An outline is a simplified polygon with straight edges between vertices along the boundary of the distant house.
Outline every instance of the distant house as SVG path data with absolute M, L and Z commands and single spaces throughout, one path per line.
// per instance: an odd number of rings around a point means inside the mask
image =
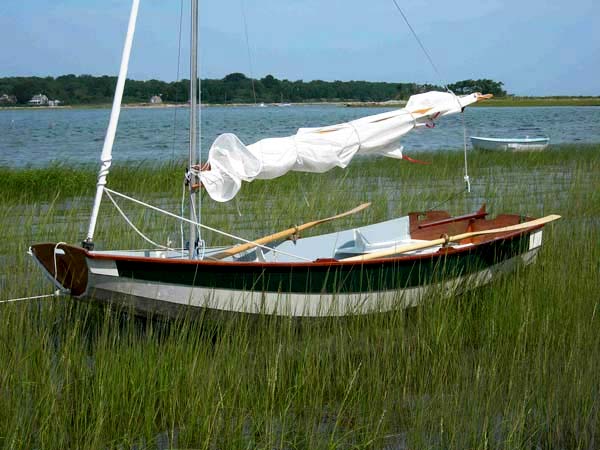
M 4 94 L 0 96 L 0 104 L 16 104 L 17 102 L 17 98 L 15 97 L 17 96 Z
M 56 107 L 60 105 L 62 102 L 60 100 L 56 99 L 54 100 L 49 100 L 48 102 L 48 106 L 52 107 Z
M 34 95 L 28 102 L 29 105 L 36 106 L 43 106 L 48 105 L 49 100 L 47 96 L 43 94 L 37 94 L 39 95 Z
M 162 100 L 161 95 L 155 95 L 150 98 L 150 103 L 153 104 L 161 104 L 162 102 Z

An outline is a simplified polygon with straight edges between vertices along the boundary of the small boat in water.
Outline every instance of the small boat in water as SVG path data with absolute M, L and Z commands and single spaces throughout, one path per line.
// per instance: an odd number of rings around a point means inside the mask
M 473 148 L 477 149 L 488 150 L 511 151 L 540 151 L 546 149 L 549 143 L 549 138 L 545 137 L 540 137 L 532 138 L 528 137 L 522 138 L 493 138 L 472 136 L 470 137 Z

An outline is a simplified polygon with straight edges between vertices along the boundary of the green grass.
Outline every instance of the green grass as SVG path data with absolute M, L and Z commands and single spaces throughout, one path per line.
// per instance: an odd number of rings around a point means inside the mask
M 448 448 L 515 449 L 548 448 L 589 449 L 600 442 L 600 185 L 600 146 L 563 146 L 532 154 L 472 153 L 469 160 L 474 193 L 462 194 L 462 154 L 458 152 L 424 153 L 415 157 L 433 162 L 430 167 L 380 159 L 362 159 L 347 170 L 324 175 L 296 174 L 277 180 L 244 185 L 238 199 L 225 205 L 204 200 L 204 222 L 251 238 L 371 201 L 373 205 L 363 213 L 314 229 L 315 233 L 380 220 L 443 203 L 441 208 L 457 214 L 475 210 L 485 200 L 491 213 L 514 212 L 537 216 L 558 212 L 564 218 L 544 230 L 544 246 L 535 265 L 465 295 L 443 300 L 434 298 L 415 309 L 362 317 L 301 321 L 269 317 L 240 317 L 142 321 L 125 312 L 110 311 L 60 298 L 0 305 L 0 448 L 197 448 L 248 449 Z M 50 286 L 24 252 L 31 242 L 64 240 L 78 243 L 86 232 L 96 169 L 54 166 L 46 169 L 0 170 L 1 212 L 0 217 L 0 300 L 51 292 Z M 115 169 L 109 177 L 110 187 L 178 212 L 181 193 L 181 168 L 171 162 L 156 168 L 146 164 Z M 105 199 L 96 238 L 98 248 L 145 247 Z M 119 201 L 142 229 L 159 242 L 177 238 L 178 223 Z
M 533 107 L 544 106 L 548 107 L 563 106 L 600 106 L 600 97 L 562 97 L 513 97 L 495 98 L 473 105 L 474 106 L 513 107 Z

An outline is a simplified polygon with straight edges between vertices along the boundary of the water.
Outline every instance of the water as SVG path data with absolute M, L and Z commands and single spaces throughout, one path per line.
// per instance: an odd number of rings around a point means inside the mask
M 82 164 L 98 162 L 110 113 L 109 109 L 82 109 L 26 110 L 0 110 L 0 166 L 17 168 L 26 166 L 39 167 L 53 163 Z M 243 142 L 250 143 L 265 137 L 276 137 L 294 134 L 297 128 L 330 125 L 389 110 L 384 108 L 349 108 L 332 105 L 314 105 L 310 106 L 270 107 L 265 108 L 247 107 L 209 107 L 201 109 L 202 131 L 201 145 L 204 155 L 217 135 L 226 132 L 236 133 Z M 484 107 L 467 109 L 465 116 L 468 135 L 502 137 L 549 136 L 551 144 L 568 143 L 600 143 L 600 107 L 522 107 L 512 108 Z M 113 152 L 114 161 L 160 161 L 187 158 L 188 111 L 183 108 L 159 108 L 155 109 L 123 109 Z M 402 142 L 408 155 L 413 150 L 460 149 L 463 144 L 463 135 L 460 115 L 440 119 L 435 129 L 416 130 L 406 135 Z

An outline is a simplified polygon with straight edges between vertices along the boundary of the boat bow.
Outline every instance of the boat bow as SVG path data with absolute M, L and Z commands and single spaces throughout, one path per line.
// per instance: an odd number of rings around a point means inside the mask
M 88 253 L 85 249 L 63 243 L 42 243 L 33 245 L 30 247 L 29 251 L 38 265 L 42 268 L 47 277 L 51 279 L 57 287 L 63 291 L 67 291 L 73 296 L 78 297 L 86 293 L 88 285 L 88 268 L 86 258 Z

